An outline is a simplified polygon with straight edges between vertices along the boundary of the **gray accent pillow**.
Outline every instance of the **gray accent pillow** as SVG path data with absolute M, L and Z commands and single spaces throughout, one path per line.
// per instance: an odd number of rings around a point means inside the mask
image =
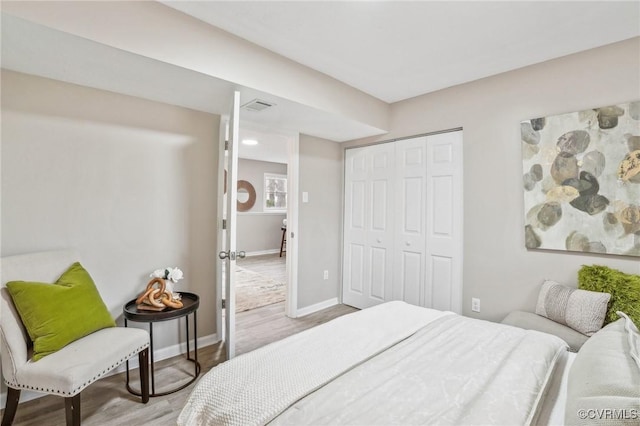
M 621 319 L 609 324 L 589 339 L 577 354 L 569 374 L 565 415 L 565 424 L 569 426 L 576 425 L 592 426 L 603 425 L 618 426 L 622 425 L 637 426 L 640 422 L 640 335 L 629 318 L 620 312 Z
M 567 326 L 587 336 L 591 336 L 601 329 L 607 312 L 608 303 L 611 297 L 610 293 L 605 293 L 582 290 L 565 286 L 547 279 L 542 286 L 536 306 L 536 314 L 540 315 Z

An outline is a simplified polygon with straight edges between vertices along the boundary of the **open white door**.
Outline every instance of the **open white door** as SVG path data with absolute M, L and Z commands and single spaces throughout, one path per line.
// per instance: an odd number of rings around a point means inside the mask
M 224 221 L 224 241 L 220 241 L 221 250 L 219 254 L 221 277 L 224 281 L 225 307 L 225 327 L 224 332 L 225 348 L 227 359 L 232 359 L 235 355 L 235 285 L 236 257 L 244 257 L 244 252 L 236 253 L 236 219 L 237 197 L 237 178 L 239 119 L 240 92 L 235 91 L 232 109 L 226 124 L 225 135 L 225 142 L 226 154 L 223 148 L 221 154 L 222 164 L 226 164 L 226 184 L 226 201 L 222 206 L 227 208 L 223 215 Z

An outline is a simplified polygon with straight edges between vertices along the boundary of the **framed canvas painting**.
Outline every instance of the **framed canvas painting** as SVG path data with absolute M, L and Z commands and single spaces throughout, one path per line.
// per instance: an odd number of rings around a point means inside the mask
M 525 246 L 529 249 L 544 249 L 635 256 L 640 256 L 640 101 L 557 115 L 521 121 L 525 228 Z

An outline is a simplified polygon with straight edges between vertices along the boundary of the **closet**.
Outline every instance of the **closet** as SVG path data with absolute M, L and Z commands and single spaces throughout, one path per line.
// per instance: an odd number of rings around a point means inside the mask
M 462 131 L 458 130 L 373 145 L 347 149 L 345 156 L 345 177 L 343 231 L 343 303 L 360 308 L 366 308 L 386 301 L 399 300 L 422 306 L 462 313 L 462 204 L 463 198 L 462 175 Z

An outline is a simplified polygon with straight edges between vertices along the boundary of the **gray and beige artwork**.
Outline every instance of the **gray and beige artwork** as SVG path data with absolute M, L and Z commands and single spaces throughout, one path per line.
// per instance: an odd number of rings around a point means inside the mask
M 527 120 L 521 123 L 525 227 L 525 246 L 530 249 L 547 249 L 634 256 L 640 256 L 640 101 L 592 109 L 571 113 Z

